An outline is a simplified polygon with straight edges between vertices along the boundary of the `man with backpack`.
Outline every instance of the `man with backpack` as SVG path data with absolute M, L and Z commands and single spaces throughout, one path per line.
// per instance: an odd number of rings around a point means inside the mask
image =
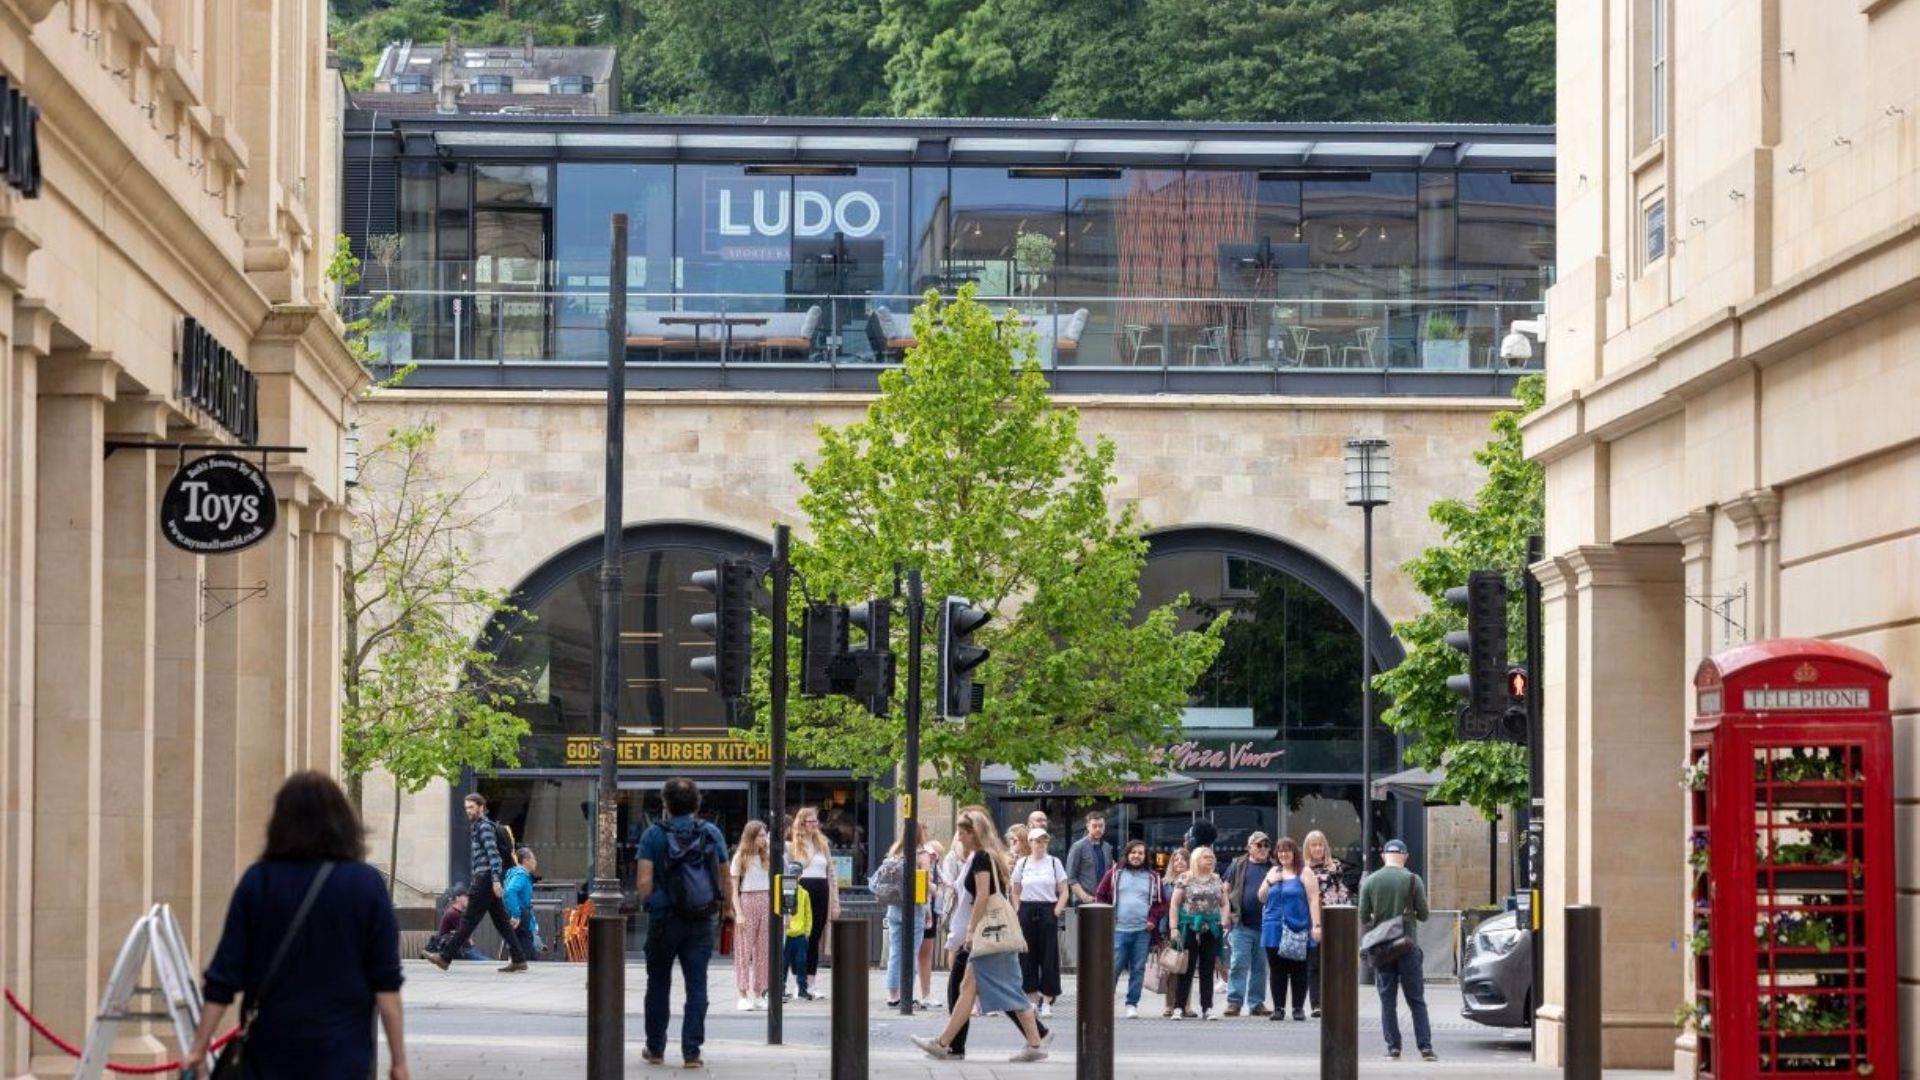
M 686 777 L 674 777 L 663 786 L 663 800 L 668 821 L 650 825 L 640 840 L 636 892 L 650 915 L 645 952 L 648 979 L 644 1008 L 645 1045 L 642 1059 L 649 1064 L 663 1064 L 669 1019 L 672 971 L 677 961 L 686 984 L 686 1007 L 680 1039 L 684 1066 L 699 1069 L 708 1001 L 707 970 L 713 947 L 715 917 L 731 909 L 731 876 L 726 869 L 730 855 L 718 827 L 695 816 L 702 800 L 696 784 Z
M 459 927 L 450 938 L 442 941 L 439 950 L 424 953 L 425 958 L 444 971 L 448 968 L 451 959 L 462 955 L 469 938 L 482 917 L 489 917 L 509 950 L 510 963 L 498 970 L 505 972 L 523 972 L 527 970 L 527 961 L 503 905 L 505 868 L 514 865 L 510 846 L 504 858 L 501 835 L 488 815 L 485 796 L 475 792 L 464 797 L 463 806 L 469 822 L 470 881 L 467 908 Z
M 1375 971 L 1375 980 L 1382 1006 L 1382 1026 L 1389 1060 L 1401 1057 L 1401 1034 L 1397 1018 L 1396 989 L 1405 995 L 1412 1018 L 1417 1048 L 1425 1061 L 1436 1061 L 1424 993 L 1423 951 L 1418 947 L 1417 924 L 1428 920 L 1429 912 L 1423 879 L 1405 868 L 1409 853 L 1406 843 L 1392 838 L 1382 848 L 1383 867 L 1366 876 L 1360 887 L 1358 914 L 1363 930 L 1361 951 Z

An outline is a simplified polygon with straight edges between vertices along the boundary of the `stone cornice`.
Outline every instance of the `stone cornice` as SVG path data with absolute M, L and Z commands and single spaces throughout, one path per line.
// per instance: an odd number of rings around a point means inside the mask
M 274 487 L 277 498 L 284 503 L 290 503 L 295 507 L 304 510 L 311 502 L 316 493 L 310 477 L 304 468 L 294 463 L 280 462 L 268 464 L 266 471 Z M 298 519 L 299 513 L 285 515 L 291 519 Z
M 41 247 L 40 237 L 13 210 L 18 207 L 8 206 L 8 212 L 0 215 L 0 283 L 17 290 L 25 288 L 27 283 L 28 258 Z
M 1537 461 L 1551 462 L 1595 441 L 1607 441 L 1684 409 L 1687 401 L 1717 386 L 1792 355 L 1874 317 L 1920 299 L 1920 279 L 1906 270 L 1920 255 L 1920 215 L 1912 215 L 1737 305 L 1718 310 L 1651 348 L 1644 359 L 1550 402 L 1522 424 L 1526 454 Z
M 1770 488 L 1749 490 L 1721 505 L 1737 529 L 1736 547 L 1744 548 L 1756 542 L 1770 541 L 1777 537 L 1781 499 L 1778 492 Z
M 1574 573 L 1576 588 L 1583 592 L 1598 587 L 1614 587 L 1679 581 L 1683 565 L 1674 547 L 1663 545 L 1589 545 L 1577 547 L 1562 556 Z
M 30 28 L 46 16 L 56 4 L 58 0 L 4 0 L 3 7 L 14 13 Z
M 346 347 L 339 319 L 329 306 L 311 303 L 273 305 L 256 331 L 253 340 L 257 343 L 278 343 L 305 346 L 304 351 L 314 359 L 316 368 L 325 379 L 325 386 L 315 386 L 316 395 L 343 401 L 362 390 L 370 381 L 366 371 Z
M 39 298 L 21 297 L 14 300 L 12 344 L 15 351 L 26 350 L 42 357 L 48 355 L 52 349 L 52 333 L 56 320 L 45 301 Z
M 110 352 L 66 352 L 53 352 L 49 360 L 40 366 L 38 391 L 41 396 L 62 396 L 91 397 L 110 402 L 116 398 L 118 379 L 123 369 Z
M 163 439 L 167 436 L 170 422 L 175 413 L 167 398 L 149 395 L 118 397 L 107 409 L 106 430 L 109 436 L 144 439 Z
M 1671 521 L 1667 527 L 1683 545 L 1683 561 L 1689 563 L 1697 562 L 1708 556 L 1715 515 L 1711 509 L 1696 509 Z
M 1200 406 L 1211 412 L 1230 410 L 1289 412 L 1316 411 L 1349 412 L 1461 412 L 1492 413 L 1517 407 L 1512 399 L 1464 397 L 1383 398 L 1205 394 L 1201 395 L 1080 395 L 1054 394 L 1051 399 L 1058 405 L 1076 408 L 1167 410 L 1189 411 Z M 772 404 L 789 407 L 805 405 L 864 406 L 879 397 L 875 391 L 742 391 L 628 390 L 629 404 L 657 404 L 692 407 L 729 406 L 754 407 Z M 369 395 L 372 400 L 485 404 L 558 404 L 604 408 L 605 393 L 597 390 L 489 390 L 401 387 L 375 389 Z
M 1559 600 L 1568 594 L 1573 578 L 1573 571 L 1564 559 L 1548 557 L 1530 565 L 1528 569 L 1539 583 L 1543 602 Z

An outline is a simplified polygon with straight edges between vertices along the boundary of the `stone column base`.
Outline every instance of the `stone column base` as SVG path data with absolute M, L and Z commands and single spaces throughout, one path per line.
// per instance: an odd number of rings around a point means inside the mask
M 1684 1075 L 1692 1075 L 1692 1056 L 1690 1048 L 1686 1053 L 1682 1070 L 1682 1058 L 1676 1048 L 1674 1025 L 1670 1016 L 1658 1016 L 1648 1013 L 1602 1013 L 1603 1067 L 1607 1069 L 1672 1069 Z M 1559 1005 L 1545 1005 L 1536 1012 L 1536 1064 L 1552 1067 L 1562 1067 L 1565 1026 L 1564 1010 Z

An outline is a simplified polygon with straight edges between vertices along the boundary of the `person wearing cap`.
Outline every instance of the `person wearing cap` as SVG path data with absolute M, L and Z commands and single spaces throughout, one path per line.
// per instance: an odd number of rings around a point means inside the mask
M 1016 860 L 1011 877 L 1010 892 L 1027 945 L 1020 962 L 1024 990 L 1037 1007 L 1041 1018 L 1051 1017 L 1051 1003 L 1062 993 L 1060 942 L 1060 926 L 1069 896 L 1069 879 L 1062 861 L 1048 853 L 1050 837 L 1045 827 L 1027 831 L 1028 854 Z
M 1264 831 L 1255 831 L 1248 838 L 1247 851 L 1230 864 L 1227 874 L 1227 912 L 1224 920 L 1229 942 L 1227 1004 L 1224 1016 L 1237 1017 L 1245 1010 L 1249 1016 L 1267 1016 L 1271 1011 L 1265 1004 L 1268 976 L 1265 952 L 1261 944 L 1262 902 L 1259 895 L 1260 886 L 1271 864 L 1271 839 Z
M 1430 917 L 1423 879 L 1406 868 L 1409 847 L 1400 839 L 1389 840 L 1382 848 L 1383 867 L 1366 876 L 1361 882 L 1358 913 L 1364 932 L 1386 920 L 1403 915 L 1415 923 L 1424 922 Z M 1412 1018 L 1416 1045 L 1426 1061 L 1436 1061 L 1424 994 L 1423 953 L 1416 943 L 1398 959 L 1375 969 L 1375 981 L 1382 1003 L 1382 1028 L 1389 1060 L 1401 1057 L 1401 1033 L 1397 1016 L 1396 991 L 1405 995 Z

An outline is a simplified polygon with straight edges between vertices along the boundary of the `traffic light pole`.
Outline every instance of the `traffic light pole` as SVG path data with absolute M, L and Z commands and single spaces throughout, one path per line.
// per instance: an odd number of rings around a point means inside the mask
M 908 655 L 905 749 L 901 778 L 903 879 L 904 883 L 898 938 L 894 945 L 901 960 L 900 1012 L 910 1016 L 915 1008 L 916 962 L 919 942 L 915 938 L 912 914 L 918 898 L 920 847 L 918 821 L 919 738 L 922 713 L 922 651 L 925 608 L 921 571 L 916 567 L 907 571 Z
M 790 555 L 790 527 L 776 524 L 771 571 L 772 599 L 772 639 L 771 646 L 769 748 L 770 761 L 769 868 L 773 876 L 769 899 L 777 905 L 782 894 L 780 878 L 785 868 L 784 840 L 787 706 L 789 686 L 788 669 L 788 606 L 791 574 Z M 783 1042 L 784 950 L 784 926 L 777 914 L 769 919 L 767 949 L 769 973 L 767 1005 L 767 1044 L 778 1045 Z
M 614 1080 L 624 1075 L 624 920 L 621 914 L 622 893 L 616 872 L 617 721 L 621 678 L 619 653 L 623 583 L 623 525 L 625 358 L 628 230 L 627 214 L 611 215 L 612 238 L 608 335 L 603 552 L 600 570 L 601 606 L 600 647 L 599 745 L 595 861 L 588 949 L 588 1080 Z
M 1542 679 L 1544 642 L 1542 589 L 1531 568 L 1544 558 L 1544 540 L 1540 534 L 1530 535 L 1527 545 L 1527 564 L 1522 573 L 1526 614 L 1527 684 L 1529 799 L 1515 846 L 1524 835 L 1528 854 L 1523 861 L 1526 870 L 1531 926 L 1544 927 L 1541 882 L 1544 833 L 1543 766 L 1544 708 Z M 1544 987 L 1544 940 L 1542 930 L 1532 930 L 1532 984 L 1536 989 L 1536 1003 L 1539 989 Z M 1535 1035 L 1537 1051 L 1537 1024 L 1529 1024 Z M 1533 841 L 1538 834 L 1542 842 Z

